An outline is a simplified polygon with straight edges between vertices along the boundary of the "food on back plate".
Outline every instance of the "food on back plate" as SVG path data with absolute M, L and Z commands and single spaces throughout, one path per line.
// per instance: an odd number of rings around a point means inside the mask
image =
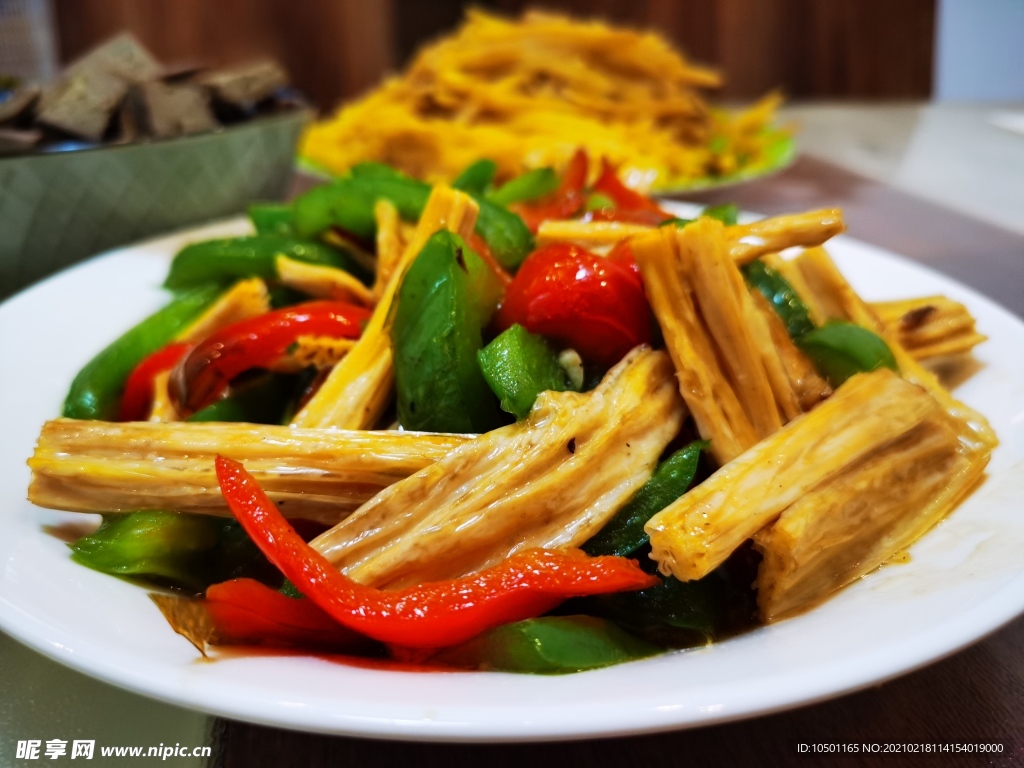
M 301 148 L 302 157 L 314 165 L 338 174 L 367 159 L 387 163 L 411 175 L 435 182 L 453 182 L 462 170 L 481 157 L 491 160 L 499 180 L 506 181 L 532 169 L 565 168 L 577 146 L 586 148 L 594 157 L 606 156 L 634 186 L 664 190 L 759 174 L 785 163 L 793 151 L 788 133 L 772 125 L 780 99 L 773 94 L 736 115 L 710 106 L 701 92 L 722 85 L 718 73 L 690 63 L 660 35 L 533 11 L 514 21 L 471 9 L 459 31 L 421 49 L 404 73 L 386 80 L 374 90 L 309 130 Z M 507 204 L 515 190 L 507 190 L 502 203 Z
M 1 154 L 59 147 L 72 137 L 85 146 L 163 139 L 220 130 L 223 126 L 255 119 L 303 105 L 288 89 L 288 76 L 275 61 L 263 60 L 248 62 L 225 69 L 210 70 L 164 67 L 131 33 L 123 32 L 92 49 L 69 65 L 44 87 L 17 83 L 0 110 L 0 124 L 16 120 L 18 142 L 6 142 L 0 149 Z

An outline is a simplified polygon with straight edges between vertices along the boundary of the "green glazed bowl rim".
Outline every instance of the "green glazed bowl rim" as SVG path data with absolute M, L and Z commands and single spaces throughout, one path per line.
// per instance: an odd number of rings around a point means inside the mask
M 98 144 L 77 149 L 62 151 L 34 151 L 0 156 L 0 165 L 21 161 L 56 159 L 88 153 L 140 150 L 150 147 L 165 147 L 171 144 L 200 144 L 204 142 L 216 141 L 225 137 L 239 134 L 251 130 L 259 130 L 275 123 L 297 122 L 301 124 L 309 122 L 315 114 L 315 110 L 307 105 L 290 109 L 280 113 L 263 116 L 241 123 L 220 127 L 215 130 L 172 137 L 121 143 Z

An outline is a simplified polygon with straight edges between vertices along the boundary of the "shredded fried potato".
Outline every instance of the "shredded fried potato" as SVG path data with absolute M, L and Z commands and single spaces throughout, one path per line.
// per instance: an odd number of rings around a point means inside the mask
M 305 158 L 339 174 L 364 159 L 386 162 L 411 175 L 433 181 L 450 181 L 465 167 L 483 156 L 495 160 L 504 179 L 542 165 L 563 168 L 578 146 L 617 165 L 626 183 L 642 188 L 675 189 L 708 178 L 747 172 L 774 165 L 785 133 L 771 127 L 780 98 L 773 94 L 736 116 L 710 108 L 699 91 L 721 85 L 718 73 L 690 63 L 660 35 L 539 12 L 528 12 L 518 21 L 471 10 L 460 30 L 422 49 L 406 71 L 307 131 L 300 151 Z

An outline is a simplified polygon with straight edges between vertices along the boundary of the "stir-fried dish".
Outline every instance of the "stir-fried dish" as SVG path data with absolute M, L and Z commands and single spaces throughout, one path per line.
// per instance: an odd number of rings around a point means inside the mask
M 788 162 L 794 152 L 789 132 L 773 124 L 781 98 L 775 93 L 738 112 L 711 106 L 706 93 L 722 85 L 719 73 L 693 63 L 656 31 L 641 31 L 531 10 L 518 19 L 505 18 L 472 9 L 459 29 L 420 50 L 406 69 L 309 129 L 301 145 L 301 156 L 309 163 L 339 174 L 364 161 L 384 162 L 405 173 L 436 183 L 449 183 L 472 162 L 482 156 L 497 164 L 499 180 L 548 166 L 563 169 L 579 146 L 595 157 L 607 157 L 634 186 L 658 190 L 681 189 L 737 180 L 763 174 Z
M 163 589 L 152 596 L 169 623 L 204 653 L 223 645 L 284 647 L 454 668 L 560 673 L 594 668 L 708 642 L 806 610 L 905 551 L 972 491 L 997 440 L 983 418 L 951 395 L 922 362 L 969 351 L 982 340 L 967 309 L 943 296 L 867 304 L 846 281 L 821 245 L 844 228 L 841 212 L 827 209 L 739 224 L 734 206 L 707 208 L 694 220 L 679 219 L 621 182 L 616 167 L 577 151 L 562 174 L 540 168 L 497 186 L 495 162 L 475 161 L 450 185 L 431 186 L 381 164 L 365 164 L 285 205 L 256 205 L 250 211 L 254 234 L 189 244 L 173 258 L 165 283 L 172 301 L 101 351 L 72 381 L 62 416 L 44 425 L 32 460 L 29 499 L 42 507 L 103 514 L 98 530 L 71 544 L 73 560 Z

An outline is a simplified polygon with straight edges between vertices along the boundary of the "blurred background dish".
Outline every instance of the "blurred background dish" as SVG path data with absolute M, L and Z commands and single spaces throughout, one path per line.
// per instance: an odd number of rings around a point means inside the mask
M 301 98 L 288 87 L 288 76 L 276 62 L 263 58 L 214 69 L 197 63 L 164 65 L 131 34 L 125 32 L 103 41 L 56 73 L 46 45 L 27 45 L 23 35 L 7 33 L 32 29 L 40 32 L 29 40 L 48 40 L 48 3 L 27 1 L 0 5 L 0 43 L 4 44 L 0 61 L 0 299 L 41 278 L 98 251 L 157 233 L 240 212 L 253 200 L 278 200 L 287 193 L 296 141 L 309 115 Z
M 299 110 L 213 132 L 160 141 L 72 151 L 6 157 L 0 159 L 0 299 L 52 273 L 100 251 L 158 233 L 240 212 L 253 200 L 280 200 L 286 195 L 292 175 L 293 151 L 309 111 Z
M 660 191 L 755 176 L 778 164 L 778 152 L 769 152 L 787 139 L 790 132 L 775 125 L 775 114 L 782 98 L 775 92 L 738 111 L 711 105 L 707 93 L 722 86 L 720 73 L 691 61 L 660 33 L 531 9 L 514 18 L 471 9 L 456 29 L 421 48 L 407 68 L 309 129 L 300 150 L 303 157 L 340 175 L 361 161 L 385 162 L 412 176 L 435 182 L 450 182 L 479 157 L 495 162 L 499 183 L 542 166 L 562 171 L 578 148 L 609 162 L 629 187 Z

